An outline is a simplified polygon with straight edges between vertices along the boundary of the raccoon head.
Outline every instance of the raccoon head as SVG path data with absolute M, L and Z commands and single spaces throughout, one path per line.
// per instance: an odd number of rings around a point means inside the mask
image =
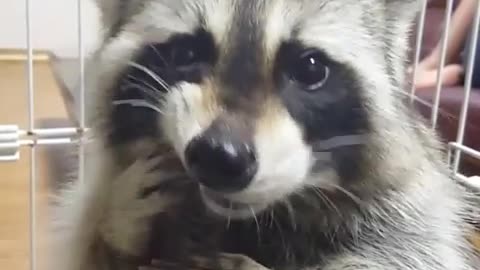
M 151 149 L 164 142 L 173 148 L 191 177 L 198 182 L 205 204 L 216 213 L 235 218 L 249 217 L 290 196 L 308 189 L 341 190 L 367 196 L 375 189 L 386 186 L 401 185 L 395 176 L 406 168 L 418 168 L 417 160 L 407 154 L 420 149 L 396 94 L 403 87 L 407 34 L 419 3 L 413 0 L 360 0 L 342 1 L 320 0 L 264 0 L 254 1 L 232 0 L 99 0 L 108 34 L 98 54 L 97 94 L 102 114 L 98 115 L 107 145 L 115 149 L 130 149 L 126 156 L 136 157 L 141 145 Z

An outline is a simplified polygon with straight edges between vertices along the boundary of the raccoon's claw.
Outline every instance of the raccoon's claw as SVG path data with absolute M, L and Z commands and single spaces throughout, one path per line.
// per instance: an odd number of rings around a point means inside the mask
M 179 263 L 175 263 L 159 260 L 153 260 L 150 266 L 143 266 L 138 269 L 141 270 L 175 270 L 179 269 L 198 270 L 270 270 L 248 257 L 243 255 L 236 254 L 220 253 L 217 258 L 213 259 L 209 259 L 198 257 L 194 257 L 187 262 Z
M 172 171 L 185 172 L 183 165 L 181 161 L 175 153 L 164 153 L 160 154 L 152 154 L 150 155 L 145 159 L 148 164 L 150 164 L 150 168 L 149 171 L 159 171 L 159 170 L 163 171 L 167 170 L 168 171 Z
M 249 257 L 239 254 L 221 253 L 218 258 L 218 263 L 221 267 L 222 270 L 268 270 L 268 268 L 260 264 Z
M 167 173 L 155 172 L 151 169 L 158 164 L 158 160 L 151 160 L 149 161 L 138 161 L 130 167 L 114 181 L 104 217 L 100 227 L 100 231 L 104 240 L 113 249 L 125 254 L 134 256 L 141 255 L 146 245 L 146 241 L 150 232 L 150 221 L 156 214 L 167 211 L 179 201 L 178 197 L 173 194 L 157 192 L 150 192 L 146 193 L 146 191 L 167 180 Z

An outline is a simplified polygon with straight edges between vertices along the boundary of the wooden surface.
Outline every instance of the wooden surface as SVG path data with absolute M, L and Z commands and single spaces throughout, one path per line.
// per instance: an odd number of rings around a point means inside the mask
M 29 269 L 29 238 L 29 197 L 30 151 L 29 147 L 22 148 L 20 161 L 8 163 L 0 163 L 0 269 L 23 270 Z M 27 85 L 25 78 L 26 72 L 26 66 L 21 54 L 2 55 L 0 51 L 0 124 L 19 124 L 23 129 L 28 126 Z M 66 117 L 66 110 L 48 62 L 44 57 L 39 56 L 34 65 L 35 113 L 37 119 L 55 117 Z M 42 270 L 42 255 L 45 250 L 45 222 L 48 215 L 46 211 L 47 187 L 47 177 L 48 173 L 46 164 L 45 150 L 38 146 L 36 151 L 37 175 L 36 206 L 37 212 L 37 248 L 39 265 Z

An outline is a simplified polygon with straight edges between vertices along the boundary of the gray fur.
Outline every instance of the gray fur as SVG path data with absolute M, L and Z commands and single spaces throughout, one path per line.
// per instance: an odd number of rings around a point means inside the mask
M 282 228 L 290 238 L 303 235 L 305 239 L 322 239 L 315 243 L 286 243 L 297 250 L 278 249 L 283 259 L 269 266 L 275 269 L 355 270 L 472 270 L 478 268 L 479 260 L 467 239 L 474 229 L 466 222 L 472 220 L 471 212 L 475 209 L 469 192 L 449 178 L 438 138 L 397 96 L 406 84 L 404 75 L 408 33 L 420 2 L 413 0 L 264 0 L 245 4 L 240 0 L 98 0 L 107 34 L 103 44 L 96 55 L 95 78 L 90 92 L 96 102 L 93 119 L 96 143 L 88 147 L 86 182 L 73 184 L 63 192 L 56 214 L 52 270 L 92 270 L 135 269 L 135 265 L 148 263 L 127 260 L 145 256 L 148 242 L 156 228 L 152 224 L 155 218 L 174 209 L 178 202 L 197 203 L 187 191 L 169 190 L 139 198 L 138 194 L 147 187 L 163 184 L 174 178 L 187 178 L 183 169 L 164 165 L 167 153 L 148 161 L 149 151 L 161 147 L 178 155 L 177 165 L 181 164 L 184 144 L 203 127 L 193 127 L 199 123 L 209 123 L 221 110 L 222 104 L 211 103 L 210 112 L 199 105 L 197 88 L 173 89 L 162 124 L 165 132 L 158 140 L 141 140 L 117 147 L 108 145 L 108 124 L 115 82 L 137 50 L 147 41 L 163 42 L 176 33 L 189 33 L 200 25 L 213 33 L 225 60 L 233 53 L 239 33 L 233 33 L 246 4 L 260 19 L 250 24 L 265 27 L 269 20 L 283 25 L 279 30 L 271 23 L 268 30 L 251 37 L 264 41 L 259 49 L 264 57 L 257 64 L 268 69 L 281 40 L 296 38 L 321 49 L 332 58 L 354 71 L 371 127 L 362 152 L 361 169 L 351 182 L 340 178 L 341 173 L 330 167 L 318 175 L 300 159 L 284 163 L 286 172 L 266 161 L 265 178 L 254 183 L 262 188 L 267 185 L 261 182 L 278 180 L 278 189 L 270 192 L 272 208 L 270 214 L 278 213 L 279 219 L 292 222 Z M 303 155 L 309 158 L 313 147 L 302 141 L 299 125 L 283 110 L 278 110 L 270 127 L 257 141 L 269 141 L 273 146 L 263 147 L 266 158 L 283 161 Z M 223 270 L 229 270 L 239 266 L 240 270 L 267 269 L 269 259 L 259 254 L 227 255 L 220 247 L 218 262 Z M 238 196 L 242 199 L 257 199 L 263 195 L 252 189 Z M 316 194 L 303 192 L 303 187 L 326 191 L 322 202 Z M 264 215 L 255 212 L 260 232 L 268 235 L 268 230 L 261 228 Z M 178 101 L 181 97 L 195 113 L 190 116 Z M 278 170 L 287 176 L 272 180 L 269 173 Z M 154 269 L 166 269 L 167 265 L 157 262 L 149 266 Z M 287 149 L 285 157 L 276 154 L 278 149 Z M 303 175 L 296 184 L 287 182 L 299 175 Z M 201 216 L 200 221 L 209 224 L 208 216 Z M 308 266 L 302 252 L 310 254 Z M 194 210 L 182 214 L 195 215 Z M 255 239 L 256 235 L 250 235 L 245 239 Z M 159 162 L 162 170 L 155 170 Z M 233 236 L 225 233 L 226 240 Z M 302 169 L 308 170 L 304 177 Z

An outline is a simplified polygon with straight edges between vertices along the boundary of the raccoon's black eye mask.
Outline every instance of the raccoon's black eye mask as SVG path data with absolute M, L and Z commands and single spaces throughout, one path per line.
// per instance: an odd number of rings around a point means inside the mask
M 207 75 L 211 68 L 215 63 L 217 59 L 217 50 L 213 38 L 210 33 L 203 30 L 198 30 L 193 34 L 187 34 L 175 35 L 166 42 L 160 43 L 149 44 L 142 49 L 138 55 L 136 61 L 157 74 L 170 85 L 180 81 L 185 81 L 195 83 L 200 82 L 203 77 Z M 128 70 L 130 75 L 142 78 L 149 77 L 140 70 Z
M 111 116 L 111 128 L 110 143 L 115 144 L 124 144 L 144 137 L 158 138 L 160 134 L 157 123 L 162 110 L 160 105 L 164 95 L 172 85 L 184 81 L 194 83 L 198 83 L 211 72 L 211 67 L 215 64 L 217 56 L 213 38 L 210 33 L 203 30 L 199 30 L 192 34 L 175 35 L 166 42 L 147 44 L 139 50 L 134 58 L 125 70 L 121 73 L 112 98 L 114 106 Z
M 157 73 L 167 82 L 171 85 L 176 82 L 183 81 L 197 83 L 210 72 L 212 67 L 216 64 L 218 59 L 217 48 L 211 34 L 203 29 L 199 29 L 193 34 L 183 34 L 175 35 L 166 42 L 162 43 L 148 44 L 138 55 L 136 62 Z M 282 60 L 283 70 L 284 77 L 297 85 L 301 88 L 308 91 L 320 90 L 324 84 L 328 79 L 330 74 L 329 61 L 325 54 L 318 50 L 313 48 L 303 48 L 295 44 L 285 44 L 286 50 L 290 50 L 287 57 Z M 126 71 L 130 76 L 139 77 L 148 77 L 142 70 L 134 69 L 130 69 Z
M 353 69 L 342 63 L 337 62 L 320 49 L 308 47 L 294 40 L 281 45 L 277 53 L 274 73 L 276 88 L 285 106 L 293 118 L 303 127 L 306 141 L 313 144 L 315 141 L 324 140 L 340 136 L 347 136 L 361 134 L 369 131 L 367 113 L 363 105 L 361 85 Z
M 354 72 L 348 67 L 332 59 L 320 49 L 309 47 L 297 41 L 284 41 L 277 51 L 270 77 L 278 95 L 292 116 L 305 130 L 305 139 L 310 142 L 327 139 L 338 136 L 346 136 L 364 133 L 368 129 L 366 113 L 362 105 L 359 84 Z M 158 138 L 161 133 L 158 129 L 158 118 L 161 114 L 161 103 L 164 95 L 170 87 L 180 82 L 199 83 L 208 76 L 223 76 L 222 66 L 218 66 L 219 57 L 218 48 L 211 33 L 202 28 L 191 34 L 179 34 L 162 43 L 147 44 L 138 52 L 132 63 L 120 76 L 113 99 L 115 101 L 124 101 L 141 100 L 144 106 L 147 102 L 150 107 L 115 106 L 112 118 L 113 129 L 112 134 L 115 143 L 127 142 L 144 137 Z M 249 73 L 262 71 L 261 69 L 245 72 L 240 69 L 234 71 L 235 80 L 229 80 L 230 83 L 248 85 Z M 252 44 L 252 48 L 240 47 L 248 53 L 255 53 L 255 57 L 262 57 L 260 53 L 248 52 L 256 49 Z M 241 57 L 235 60 L 240 61 L 249 61 Z M 213 74 L 214 70 L 219 71 L 219 74 Z M 250 46 L 248 42 L 241 46 Z M 237 63 L 243 68 L 242 62 Z

